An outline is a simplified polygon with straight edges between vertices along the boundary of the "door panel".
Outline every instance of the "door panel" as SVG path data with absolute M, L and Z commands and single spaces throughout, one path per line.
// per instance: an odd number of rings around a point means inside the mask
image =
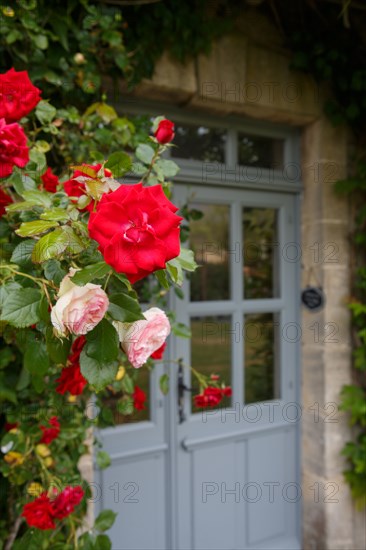
M 166 469 L 164 452 L 153 452 L 147 455 L 139 455 L 120 460 L 113 460 L 112 466 L 103 472 L 102 481 L 105 492 L 103 503 L 103 508 L 113 509 L 118 511 L 117 519 L 109 534 L 113 541 L 113 549 L 139 550 L 147 548 L 162 549 L 167 548 L 166 531 L 165 473 Z
M 179 205 L 187 204 L 210 215 L 205 227 L 205 217 L 200 220 L 200 235 L 208 235 L 199 242 L 201 249 L 216 253 L 206 256 L 205 270 L 219 276 L 218 259 L 224 257 L 230 277 L 229 293 L 222 293 L 219 299 L 205 298 L 198 302 L 190 300 L 189 279 L 185 284 L 185 299 L 174 303 L 180 321 L 192 327 L 192 342 L 175 340 L 175 355 L 198 370 L 219 371 L 224 382 L 233 386 L 232 403 L 199 413 L 191 409 L 191 396 L 186 392 L 184 403 L 185 417 L 177 426 L 178 465 L 177 516 L 178 525 L 177 548 L 184 550 L 210 548 L 231 549 L 258 548 L 265 543 L 267 549 L 278 543 L 297 548 L 299 502 L 287 502 L 280 494 L 275 505 L 267 499 L 264 491 L 297 483 L 297 426 L 290 425 L 286 414 L 288 404 L 298 400 L 297 341 L 283 336 L 283 325 L 296 325 L 297 305 L 294 300 L 298 264 L 289 261 L 285 253 L 289 244 L 296 241 L 295 227 L 291 218 L 295 209 L 294 197 L 272 193 L 242 192 L 235 190 L 222 191 L 201 186 L 178 186 L 175 202 Z M 217 226 L 211 231 L 215 212 L 230 210 L 229 230 L 225 239 L 228 244 L 222 247 Z M 187 368 L 184 373 L 186 386 L 196 386 Z M 257 262 L 248 262 L 248 254 L 257 245 Z M 202 500 L 208 483 L 213 494 Z M 287 436 L 288 429 L 294 433 L 295 439 Z M 215 280 L 214 287 L 220 287 L 220 281 Z M 197 231 L 193 236 L 197 244 Z M 217 241 L 211 237 L 215 232 Z

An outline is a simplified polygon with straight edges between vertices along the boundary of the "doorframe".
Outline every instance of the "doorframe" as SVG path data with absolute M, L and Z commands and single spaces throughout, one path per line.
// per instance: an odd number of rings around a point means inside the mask
M 226 149 L 226 163 L 215 163 L 215 173 L 204 176 L 204 167 L 211 163 L 200 161 L 181 159 L 177 157 L 173 159 L 179 166 L 181 172 L 172 179 L 175 185 L 189 183 L 219 187 L 240 189 L 244 192 L 248 190 L 279 192 L 295 195 L 295 208 L 294 213 L 296 242 L 301 246 L 301 208 L 303 187 L 301 170 L 300 151 L 301 132 L 299 128 L 259 120 L 255 120 L 235 115 L 213 116 L 201 111 L 190 110 L 186 108 L 177 107 L 159 102 L 141 101 L 127 97 L 122 111 L 129 115 L 144 115 L 157 116 L 162 114 L 176 122 L 207 125 L 208 127 L 227 128 L 229 137 Z M 284 171 L 262 168 L 239 166 L 236 155 L 233 153 L 234 133 L 239 131 L 247 132 L 252 135 L 284 139 Z M 166 488 L 167 541 L 171 550 L 179 548 L 178 534 L 177 463 L 178 443 L 174 438 L 177 434 L 175 426 L 177 419 L 177 405 L 175 399 L 168 399 L 168 405 L 165 409 L 164 433 L 167 440 L 176 443 L 166 450 L 168 465 Z M 297 383 L 295 390 L 297 402 L 301 407 L 301 350 L 299 341 L 296 345 L 296 361 Z M 298 425 L 296 436 L 296 477 L 301 486 L 301 441 L 302 435 L 301 424 Z M 301 520 L 303 502 L 301 498 L 297 520 L 297 530 L 300 542 L 302 540 Z M 296 264 L 296 288 L 300 292 L 301 270 L 301 263 Z M 140 180 L 132 174 L 127 174 L 120 183 L 134 183 Z M 301 327 L 300 294 L 298 304 L 295 310 L 295 321 Z M 169 309 L 174 309 L 175 296 L 170 291 L 168 305 Z M 174 344 L 167 347 L 167 358 L 173 361 Z M 286 169 L 299 168 L 293 176 L 288 176 Z M 170 385 L 176 384 L 176 372 L 173 377 L 171 374 Z M 241 174 L 241 168 L 245 168 L 245 174 Z M 164 368 L 164 372 L 169 373 L 168 367 Z M 169 522 L 169 515 L 174 520 Z M 170 158 L 169 151 L 166 157 Z M 118 111 L 122 110 L 118 105 Z

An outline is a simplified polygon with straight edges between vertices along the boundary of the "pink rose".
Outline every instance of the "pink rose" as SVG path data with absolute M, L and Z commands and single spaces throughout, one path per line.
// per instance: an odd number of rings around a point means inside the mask
M 146 320 L 140 320 L 133 323 L 129 323 L 115 322 L 113 323 L 118 333 L 122 348 L 126 354 L 131 364 L 136 368 L 140 368 L 154 352 L 162 346 L 170 332 L 170 323 L 165 313 L 157 307 L 153 307 L 144 312 L 144 316 Z
M 101 286 L 89 283 L 83 286 L 79 286 L 73 283 L 70 278 L 77 272 L 74 268 L 70 268 L 69 274 L 65 276 L 61 283 L 57 301 L 51 312 L 51 322 L 61 336 L 66 336 L 68 332 L 78 335 L 82 335 L 92 330 L 103 318 L 109 305 L 109 301 L 107 296 Z

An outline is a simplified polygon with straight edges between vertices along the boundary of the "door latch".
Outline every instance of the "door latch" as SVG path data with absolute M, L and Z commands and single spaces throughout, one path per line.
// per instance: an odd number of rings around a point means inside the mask
M 191 392 L 195 391 L 195 388 L 191 388 L 187 387 L 184 381 L 183 359 L 178 359 L 178 389 L 177 393 L 178 397 L 178 408 L 179 422 L 180 424 L 186 420 L 186 416 L 184 412 L 184 392 Z

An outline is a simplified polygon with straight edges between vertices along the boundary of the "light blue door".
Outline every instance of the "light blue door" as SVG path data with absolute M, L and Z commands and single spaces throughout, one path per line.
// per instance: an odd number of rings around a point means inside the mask
M 203 212 L 203 217 L 192 222 L 191 244 L 202 267 L 184 284 L 185 299 L 171 298 L 179 321 L 191 327 L 192 340 L 170 338 L 168 355 L 173 361 L 180 357 L 185 387 L 198 391 L 197 384 L 186 365 L 190 365 L 202 372 L 215 374 L 233 389 L 233 395 L 216 408 L 203 412 L 192 406 L 192 392 L 179 386 L 178 366 L 175 362 L 165 367 L 160 363 L 151 375 L 149 395 L 150 410 L 142 419 L 101 432 L 104 448 L 112 457 L 112 467 L 96 474 L 95 509 L 112 508 L 119 514 L 111 533 L 114 550 L 190 549 L 297 549 L 301 547 L 299 522 L 301 499 L 299 472 L 299 422 L 300 418 L 298 346 L 300 335 L 298 320 L 298 274 L 300 254 L 297 238 L 296 195 L 281 192 L 257 191 L 189 183 L 176 185 L 175 204 Z M 170 374 L 170 393 L 165 397 L 159 392 L 158 379 L 164 370 Z

